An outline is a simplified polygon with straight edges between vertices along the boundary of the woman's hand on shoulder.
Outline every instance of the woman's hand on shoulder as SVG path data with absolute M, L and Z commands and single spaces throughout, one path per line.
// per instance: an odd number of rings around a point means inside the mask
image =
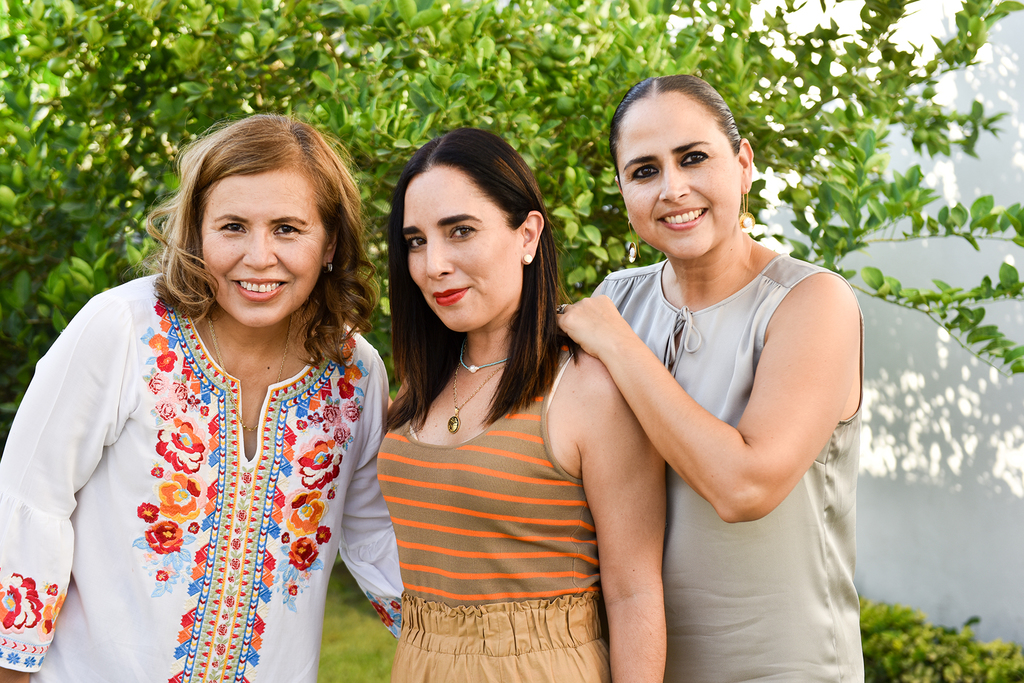
M 636 336 L 622 317 L 609 297 L 601 294 L 596 294 L 565 307 L 562 313 L 557 316 L 557 321 L 561 329 L 573 339 L 584 351 L 598 359 L 606 358 L 608 353 L 614 353 L 616 345 L 620 339 Z

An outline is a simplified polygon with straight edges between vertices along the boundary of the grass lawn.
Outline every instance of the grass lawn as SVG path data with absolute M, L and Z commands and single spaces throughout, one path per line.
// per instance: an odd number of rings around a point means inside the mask
M 328 590 L 318 676 L 318 683 L 387 683 L 390 679 L 390 671 L 397 642 L 381 622 L 376 612 L 363 594 L 343 563 L 339 562 L 334 565 Z

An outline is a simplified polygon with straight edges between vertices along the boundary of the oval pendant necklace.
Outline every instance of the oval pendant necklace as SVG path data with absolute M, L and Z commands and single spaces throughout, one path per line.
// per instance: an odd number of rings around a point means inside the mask
M 461 406 L 458 405 L 457 394 L 457 389 L 458 367 L 456 371 L 453 384 L 453 395 L 455 410 L 454 414 L 449 418 L 447 426 L 450 433 L 453 434 L 457 433 L 461 425 L 459 414 L 460 410 L 474 398 L 479 392 L 501 369 L 500 366 L 490 374 Z M 507 358 L 500 361 L 480 367 L 487 367 L 505 362 Z M 470 372 L 475 372 L 471 369 Z

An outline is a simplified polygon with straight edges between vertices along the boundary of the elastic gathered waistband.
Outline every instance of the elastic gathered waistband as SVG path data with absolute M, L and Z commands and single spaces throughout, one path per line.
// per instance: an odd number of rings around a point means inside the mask
M 597 593 L 563 596 L 553 600 L 533 600 L 495 603 L 476 606 L 450 606 L 406 594 L 402 598 L 402 640 L 415 647 L 438 653 L 499 657 L 566 648 L 576 648 L 601 638 Z

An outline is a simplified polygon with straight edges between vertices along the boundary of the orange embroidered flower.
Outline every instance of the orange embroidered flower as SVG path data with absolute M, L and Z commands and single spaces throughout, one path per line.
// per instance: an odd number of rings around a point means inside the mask
M 149 340 L 148 344 L 153 350 L 161 354 L 169 352 L 169 346 L 167 338 L 161 335 L 155 335 Z
M 321 491 L 302 492 L 293 498 L 290 505 L 292 512 L 287 521 L 288 528 L 298 536 L 304 536 L 316 533 L 321 519 L 326 508 L 326 504 L 321 499 Z
M 152 549 L 159 554 L 169 554 L 177 551 L 181 549 L 183 542 L 183 530 L 174 522 L 169 520 L 165 520 L 150 527 L 145 534 L 146 540 Z
M 298 570 L 303 571 L 309 568 L 315 561 L 319 554 L 315 543 L 306 538 L 300 538 L 293 543 L 289 552 L 289 562 Z
M 199 514 L 201 502 L 201 485 L 199 481 L 184 474 L 176 472 L 172 474 L 171 480 L 161 483 L 158 487 L 158 494 L 160 501 L 160 512 L 169 518 L 177 522 L 182 523 L 194 518 Z

